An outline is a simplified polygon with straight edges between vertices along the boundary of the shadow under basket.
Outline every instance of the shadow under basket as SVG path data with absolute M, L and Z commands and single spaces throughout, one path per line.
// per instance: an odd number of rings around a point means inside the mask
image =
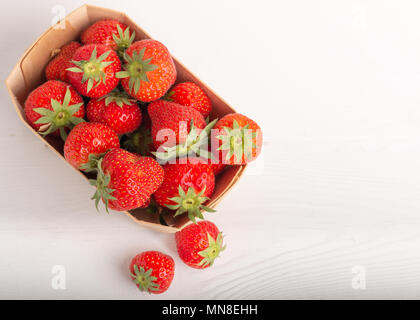
M 20 120 L 33 132 L 35 136 L 42 140 L 60 157 L 65 161 L 63 154 L 63 142 L 53 137 L 43 138 L 26 122 L 23 107 L 28 94 L 45 81 L 44 70 L 47 64 L 55 52 L 64 45 L 73 40 L 78 40 L 82 31 L 95 22 L 102 19 L 116 19 L 127 25 L 136 32 L 136 40 L 152 38 L 146 33 L 125 14 L 117 11 L 89 5 L 84 5 L 71 13 L 62 21 L 51 27 L 34 42 L 25 52 L 6 80 L 6 85 Z M 135 209 L 124 213 L 139 224 L 159 231 L 172 233 L 180 230 L 190 222 L 186 214 L 179 216 L 175 218 L 169 214 L 160 216 L 149 212 L 144 209 Z M 187 81 L 195 82 L 207 93 L 213 104 L 212 119 L 220 117 L 236 111 L 224 101 L 174 58 L 178 74 L 176 83 Z M 242 175 L 246 166 L 231 166 L 217 177 L 215 191 L 207 205 L 212 208 L 216 206 Z M 68 165 L 75 171 L 87 178 L 88 176 Z

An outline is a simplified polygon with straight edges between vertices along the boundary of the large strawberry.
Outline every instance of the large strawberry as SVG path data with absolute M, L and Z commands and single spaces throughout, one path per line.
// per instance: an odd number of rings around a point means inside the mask
M 63 82 L 54 80 L 49 80 L 31 92 L 26 99 L 24 109 L 27 120 L 30 125 L 41 134 L 45 136 L 51 133 L 60 134 L 64 141 L 67 136 L 67 130 L 72 128 L 75 125 L 83 121 L 85 110 L 83 100 L 73 87 Z
M 86 111 L 88 120 L 92 122 L 99 122 L 107 125 L 118 134 L 124 134 L 132 132 L 140 126 L 142 119 L 142 113 L 135 99 L 132 99 L 125 93 L 116 89 L 107 95 L 98 99 L 91 99 L 87 105 Z
M 66 160 L 74 167 L 80 170 L 88 172 L 96 170 L 98 160 L 105 152 L 112 148 L 119 148 L 119 141 L 118 137 L 114 131 L 105 125 L 100 123 L 92 123 L 84 122 L 74 127 L 74 129 L 69 134 L 64 146 L 64 155 Z
M 154 194 L 154 199 L 160 206 L 168 208 L 175 211 L 175 216 L 187 213 L 190 220 L 196 222 L 196 217 L 204 219 L 201 210 L 209 212 L 216 212 L 203 204 L 208 201 L 214 190 L 215 184 L 215 176 L 211 167 L 203 159 L 195 158 L 185 158 L 179 159 L 179 163 L 169 163 L 163 166 L 165 174 L 163 182 L 159 188 Z
M 129 267 L 131 279 L 135 282 L 140 291 L 145 291 L 152 294 L 159 294 L 165 292 L 169 287 L 174 277 L 175 267 L 174 260 L 169 256 L 157 251 L 147 251 L 135 256 L 132 260 Z
M 75 41 L 72 41 L 61 48 L 58 53 L 48 64 L 45 70 L 47 80 L 60 80 L 68 83 L 67 73 L 66 75 L 66 69 L 72 66 L 71 60 L 73 56 L 77 49 L 81 47 L 81 44 Z
M 184 263 L 191 267 L 199 269 L 204 269 L 213 265 L 214 261 L 225 248 L 226 247 L 223 243 L 223 236 L 215 224 L 209 221 L 201 221 L 195 224 L 191 224 L 175 234 L 176 245 L 179 256 Z
M 190 82 L 184 82 L 176 85 L 166 94 L 165 98 L 166 100 L 175 102 L 184 106 L 188 106 L 194 108 L 202 114 L 204 118 L 207 118 L 211 112 L 212 108 L 212 104 L 211 101 L 207 95 L 199 86 L 194 83 Z
M 237 165 L 241 165 L 254 161 L 261 152 L 262 144 L 262 131 L 256 122 L 241 114 L 235 113 L 231 113 L 220 119 L 213 128 L 214 132 L 212 132 L 212 150 L 217 149 L 216 154 L 222 159 L 224 164 Z
M 155 40 L 149 39 L 134 42 L 126 51 L 124 55 L 125 64 L 123 66 L 124 71 L 119 72 L 117 76 L 122 79 L 121 83 L 125 91 L 137 99 L 144 102 L 150 102 L 163 97 L 168 90 L 174 83 L 177 75 L 175 65 L 171 56 L 167 48 L 161 43 Z
M 72 60 L 73 67 L 67 68 L 67 76 L 70 82 L 80 94 L 92 98 L 99 98 L 111 92 L 118 85 L 119 81 L 115 74 L 121 70 L 121 64 L 118 55 L 111 49 L 105 45 L 97 44 L 89 44 L 81 47 L 74 53 Z
M 157 161 L 150 157 L 143 157 L 130 153 L 125 150 L 116 148 L 108 151 L 98 163 L 98 175 L 96 180 L 92 180 L 91 183 L 98 188 L 93 198 L 97 207 L 100 200 L 104 202 L 108 212 L 108 207 L 117 211 L 125 211 L 141 207 L 146 207 L 149 203 L 151 195 L 156 191 L 163 181 L 164 171 Z
M 105 19 L 96 22 L 81 33 L 81 39 L 82 43 L 87 44 L 100 44 L 105 45 L 111 48 L 115 51 L 121 56 L 122 56 L 127 48 L 131 45 L 134 40 L 135 36 L 135 32 L 130 32 L 130 28 L 126 25 L 116 20 L 109 19 Z
M 161 145 L 164 149 L 155 154 L 160 160 L 169 160 L 178 157 L 182 157 L 188 154 L 198 155 L 204 157 L 209 156 L 207 143 L 210 131 L 216 122 L 216 120 L 206 126 L 206 122 L 202 114 L 192 107 L 182 106 L 176 103 L 162 100 L 158 100 L 149 105 L 148 110 L 152 123 L 152 136 L 154 144 L 157 150 Z

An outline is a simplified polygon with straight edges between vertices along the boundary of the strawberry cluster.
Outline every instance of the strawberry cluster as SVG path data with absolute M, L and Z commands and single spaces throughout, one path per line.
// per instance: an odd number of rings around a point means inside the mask
M 167 48 L 161 43 L 152 39 L 137 39 L 134 31 L 121 22 L 107 19 L 96 22 L 81 33 L 80 42 L 73 41 L 62 47 L 45 69 L 46 82 L 28 94 L 24 109 L 28 123 L 43 136 L 51 136 L 64 141 L 63 151 L 66 160 L 76 168 L 97 177 L 89 182 L 97 188 L 93 198 L 97 208 L 102 201 L 107 210 L 125 211 L 140 208 L 153 208 L 157 214 L 165 212 L 176 216 L 186 214 L 195 223 L 185 228 L 176 235 L 178 251 L 182 260 L 192 267 L 203 268 L 210 266 L 223 248 L 223 238 L 215 225 L 206 221 L 197 223 L 196 218 L 204 219 L 202 211 L 215 212 L 205 204 L 210 200 L 217 182 L 216 176 L 227 166 L 243 165 L 253 160 L 259 155 L 262 144 L 261 128 L 254 121 L 238 113 L 227 114 L 220 119 L 213 117 L 211 100 L 202 88 L 195 83 L 178 81 L 176 66 Z M 157 252 L 146 252 L 134 258 L 130 267 L 131 276 L 140 289 L 159 294 L 168 288 L 173 276 L 173 259 Z M 160 279 L 161 272 L 162 268 L 166 270 L 164 279 Z

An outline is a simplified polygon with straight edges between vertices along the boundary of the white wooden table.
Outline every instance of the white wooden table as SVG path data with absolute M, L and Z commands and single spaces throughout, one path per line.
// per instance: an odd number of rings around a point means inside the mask
M 177 256 L 172 235 L 158 233 L 140 227 L 121 214 L 98 214 L 90 200 L 92 189 L 37 139 L 18 120 L 4 86 L 0 86 L 1 108 L 0 143 L 0 298 L 42 298 L 211 299 L 420 298 L 420 26 L 418 1 L 228 1 L 121 1 L 90 1 L 95 4 L 126 12 L 154 37 L 166 44 L 175 56 L 234 107 L 257 121 L 265 132 L 264 155 L 218 207 L 218 213 L 206 216 L 224 230 L 228 247 L 213 268 L 204 271 L 194 270 L 184 265 Z M 0 50 L 1 78 L 5 78 L 23 52 L 50 24 L 57 9 L 55 0 L 39 2 L 16 0 L 11 3 L 0 2 L 0 40 L 8 48 Z M 169 291 L 161 296 L 142 295 L 128 279 L 128 263 L 134 254 L 149 249 L 162 250 L 175 258 L 177 274 Z M 64 266 L 66 278 L 65 291 L 52 287 L 54 266 Z M 67 13 L 79 6 L 84 1 L 64 1 Z

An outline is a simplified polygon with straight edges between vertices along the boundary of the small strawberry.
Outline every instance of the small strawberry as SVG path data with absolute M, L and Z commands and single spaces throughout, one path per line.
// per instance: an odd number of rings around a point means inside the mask
M 151 134 L 151 121 L 147 111 L 143 113 L 143 117 L 141 125 L 137 130 L 131 133 L 127 134 L 126 138 L 123 143 L 124 148 L 130 152 L 137 153 L 143 156 L 152 156 L 152 152 L 156 151 Z
M 105 124 L 115 131 L 118 135 L 132 132 L 140 126 L 142 119 L 142 112 L 137 104 L 136 100 L 132 99 L 125 93 L 116 89 L 104 97 L 97 99 L 91 99 L 87 105 L 86 111 L 88 120 L 92 122 L 99 122 Z
M 223 243 L 223 236 L 215 224 L 209 221 L 201 221 L 195 224 L 191 224 L 175 234 L 176 245 L 179 256 L 184 263 L 191 267 L 199 269 L 204 269 L 213 265 L 214 261 L 226 247 Z
M 45 70 L 47 80 L 60 80 L 65 82 L 69 82 L 66 73 L 66 69 L 72 66 L 71 60 L 73 56 L 77 49 L 81 47 L 81 44 L 75 41 L 72 41 L 61 48 L 57 55 L 49 62 Z
M 196 217 L 204 219 L 201 210 L 209 212 L 216 212 L 212 209 L 207 207 L 202 203 L 205 203 L 213 193 L 215 185 L 215 177 L 212 168 L 203 159 L 195 158 L 185 158 L 178 161 L 183 163 L 169 163 L 163 166 L 165 174 L 163 182 L 159 188 L 154 194 L 154 199 L 160 206 L 168 208 L 175 211 L 175 216 L 187 213 L 189 218 L 194 222 Z
M 131 279 L 135 282 L 137 286 L 142 292 L 146 291 L 152 294 L 161 294 L 167 290 L 171 284 L 174 276 L 175 268 L 174 260 L 169 256 L 157 251 L 147 251 L 135 256 L 132 260 L 129 267 Z
M 89 44 L 81 47 L 74 53 L 72 60 L 73 67 L 67 68 L 67 76 L 70 82 L 80 94 L 92 98 L 99 98 L 111 92 L 118 85 L 119 81 L 115 74 L 121 70 L 121 63 L 116 53 L 107 46 L 98 44 Z
M 108 151 L 98 163 L 98 175 L 96 180 L 91 180 L 91 184 L 98 188 L 93 198 L 97 207 L 100 200 L 104 201 L 107 212 L 109 208 L 118 211 L 125 211 L 141 207 L 147 207 L 151 195 L 156 191 L 163 181 L 164 171 L 157 161 L 150 157 L 143 157 L 130 153 L 125 150 L 116 148 Z
M 125 91 L 137 99 L 144 102 L 150 102 L 163 97 L 168 90 L 174 83 L 177 75 L 175 65 L 167 48 L 158 41 L 150 39 L 134 42 L 126 51 L 124 55 L 124 61 L 123 70 L 116 75 L 121 79 L 122 85 Z
M 197 155 L 203 157 L 209 157 L 208 146 L 207 146 L 209 134 L 211 129 L 217 120 L 207 125 L 205 120 L 201 113 L 191 107 L 183 106 L 176 103 L 162 100 L 152 102 L 147 109 L 152 122 L 152 136 L 154 144 L 157 150 L 161 145 L 164 149 L 155 154 L 161 160 L 169 160 L 175 157 L 182 157 L 191 154 Z M 201 146 L 206 146 L 205 151 Z
M 208 96 L 199 86 L 194 83 L 190 82 L 184 82 L 176 85 L 166 94 L 165 99 L 169 101 L 172 101 L 184 106 L 188 106 L 194 108 L 202 114 L 204 118 L 207 118 L 211 112 L 212 108 L 212 104 Z
M 255 160 L 261 151 L 262 145 L 262 131 L 256 122 L 241 114 L 236 113 L 232 113 L 225 116 L 217 122 L 213 129 L 212 136 L 212 145 L 213 151 L 216 145 L 217 152 L 215 152 L 218 156 L 222 158 L 224 164 L 237 165 L 242 165 Z
M 74 129 L 69 134 L 64 146 L 64 154 L 65 158 L 73 167 L 86 172 L 95 171 L 100 156 L 110 149 L 119 147 L 119 141 L 118 137 L 114 131 L 105 125 L 100 123 L 92 123 L 84 122 L 74 127 Z
M 100 44 L 105 45 L 116 51 L 121 57 L 127 48 L 131 45 L 134 40 L 135 36 L 135 32 L 130 32 L 130 28 L 126 25 L 116 20 L 109 19 L 105 19 L 97 22 L 92 25 L 82 32 L 81 36 L 81 40 L 83 44 Z
M 64 141 L 67 137 L 66 130 L 70 129 L 75 125 L 83 121 L 85 110 L 83 100 L 73 87 L 63 82 L 55 80 L 51 80 L 46 82 L 31 92 L 26 99 L 24 109 L 27 120 L 30 125 L 42 135 L 45 136 L 51 133 L 58 134 L 58 131 Z

